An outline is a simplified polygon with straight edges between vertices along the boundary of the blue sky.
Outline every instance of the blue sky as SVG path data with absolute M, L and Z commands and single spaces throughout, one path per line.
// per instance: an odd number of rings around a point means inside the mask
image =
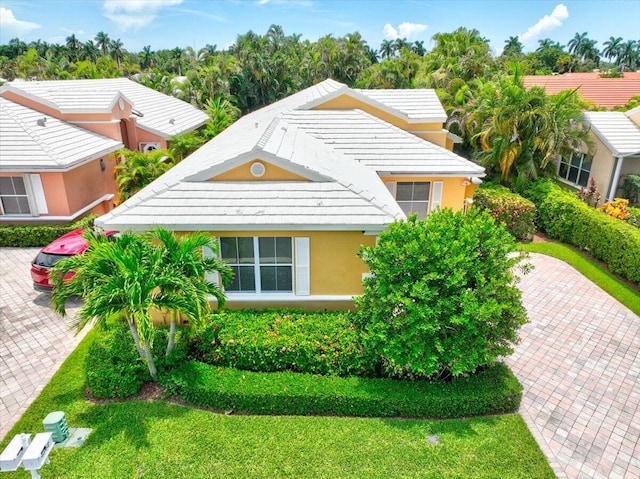
M 337 36 L 356 31 L 376 50 L 384 38 L 407 37 L 410 41 L 423 40 L 428 50 L 432 45 L 431 38 L 435 33 L 450 32 L 461 26 L 477 29 L 490 43 L 499 55 L 508 36 L 519 36 L 527 51 L 535 50 L 538 39 L 549 38 L 564 45 L 578 32 L 588 32 L 588 37 L 597 40 L 599 49 L 610 36 L 620 36 L 627 40 L 640 40 L 640 0 L 576 0 L 572 1 L 522 0 L 460 0 L 438 1 L 416 0 L 208 0 L 0 0 L 0 43 L 7 43 L 11 38 L 18 37 L 27 42 L 38 39 L 64 44 L 66 37 L 73 33 L 82 41 L 93 39 L 97 32 L 104 31 L 112 38 L 120 38 L 129 51 L 138 51 L 148 44 L 155 50 L 179 46 L 200 48 L 207 44 L 216 44 L 220 50 L 233 43 L 237 35 L 252 30 L 263 35 L 272 23 L 282 25 L 285 34 L 301 33 L 303 39 L 316 40 L 327 33 Z

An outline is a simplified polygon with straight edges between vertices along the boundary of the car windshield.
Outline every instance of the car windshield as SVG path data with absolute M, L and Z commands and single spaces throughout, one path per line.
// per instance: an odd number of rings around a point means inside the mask
M 35 258 L 33 264 L 37 266 L 50 268 L 54 265 L 59 261 L 66 258 L 71 257 L 68 255 L 61 255 L 44 253 L 40 252 Z

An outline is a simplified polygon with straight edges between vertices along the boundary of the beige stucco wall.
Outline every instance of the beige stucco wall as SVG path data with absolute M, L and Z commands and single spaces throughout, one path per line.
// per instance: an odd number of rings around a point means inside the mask
M 207 181 L 309 181 L 308 179 L 284 169 L 258 158 L 211 178 Z M 254 177 L 251 173 L 250 169 L 252 164 L 257 161 L 261 163 L 265 166 L 265 174 L 261 177 Z
M 441 208 L 450 208 L 456 211 L 463 208 L 465 198 L 472 198 L 477 185 L 471 183 L 464 187 L 463 182 L 468 178 L 458 177 L 436 177 L 414 176 L 401 176 L 385 177 L 380 178 L 384 182 L 390 181 L 401 182 L 409 182 L 442 181 L 443 183 Z

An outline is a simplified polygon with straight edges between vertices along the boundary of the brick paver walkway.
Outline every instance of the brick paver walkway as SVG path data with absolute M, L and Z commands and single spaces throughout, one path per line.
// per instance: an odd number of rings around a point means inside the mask
M 530 321 L 521 331 L 522 342 L 507 362 L 525 387 L 520 412 L 546 455 L 559 478 L 601 479 L 640 478 L 640 318 L 564 262 L 544 255 L 531 254 L 535 269 L 523 278 L 520 285 Z
M 29 272 L 30 262 L 40 248 L 0 248 L 0 438 L 4 437 L 9 430 L 49 381 L 55 372 L 84 335 L 74 336 L 67 328 L 67 321 L 54 313 L 49 303 L 48 295 L 34 292 Z M 73 314 L 77 307 L 69 304 L 68 314 Z
M 560 479 L 640 478 L 640 318 L 563 262 L 543 255 L 531 254 L 536 269 L 522 279 L 523 298 L 531 322 L 521 330 L 522 342 L 507 361 L 525 387 L 520 412 Z M 0 437 L 3 437 L 41 390 L 80 339 L 68 332 L 65 320 L 55 315 L 49 305 L 47 296 L 33 291 L 29 274 L 29 262 L 38 249 L 0 248 Z

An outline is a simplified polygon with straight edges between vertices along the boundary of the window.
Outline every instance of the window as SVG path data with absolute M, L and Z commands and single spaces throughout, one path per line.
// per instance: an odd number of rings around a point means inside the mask
M 292 238 L 288 237 L 220 237 L 220 244 L 221 258 L 233 269 L 234 277 L 232 284 L 227 287 L 225 291 L 250 292 L 293 292 L 293 255 Z
M 592 158 L 587 156 L 583 153 L 578 154 L 572 154 L 568 159 L 562 158 L 559 163 L 558 174 L 561 179 L 579 186 L 586 186 L 589 178 L 592 164 Z
M 28 215 L 31 213 L 28 200 L 27 193 L 23 177 L 16 176 L 18 177 L 0 177 L 0 201 L 2 208 L 2 212 L 7 215 Z
M 396 188 L 396 201 L 401 208 L 407 215 L 416 213 L 420 219 L 425 217 L 429 210 L 429 202 L 431 190 L 431 182 L 398 182 Z

